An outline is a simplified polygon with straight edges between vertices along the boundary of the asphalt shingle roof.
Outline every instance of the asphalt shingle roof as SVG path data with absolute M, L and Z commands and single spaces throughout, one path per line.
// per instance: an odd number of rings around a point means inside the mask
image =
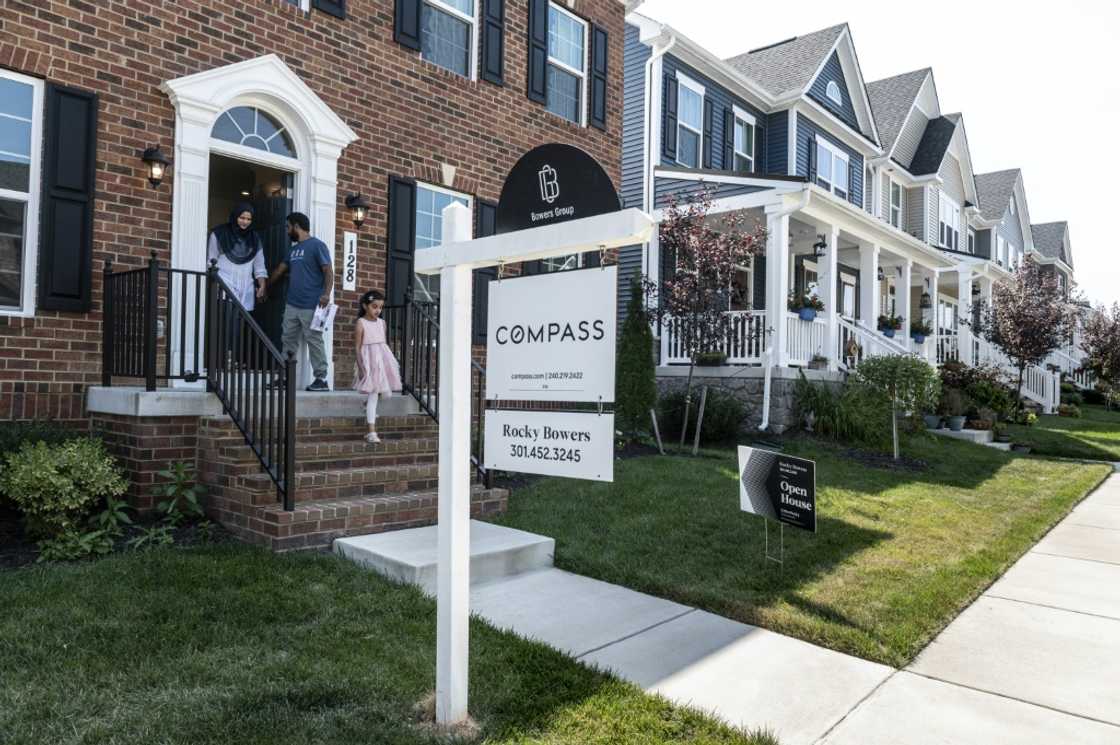
M 952 115 L 945 115 L 931 120 L 928 124 L 908 170 L 915 176 L 919 176 L 931 174 L 938 172 L 956 129 L 959 118 Z
M 898 138 L 912 105 L 918 94 L 925 79 L 930 72 L 929 67 L 867 84 L 867 90 L 879 135 L 884 149 L 889 150 Z
M 1072 255 L 1064 241 L 1067 229 L 1067 221 L 1030 225 L 1035 249 L 1044 256 L 1048 258 L 1060 259 L 1073 269 L 1073 262 Z
M 756 82 L 770 94 L 777 96 L 806 89 L 840 36 L 846 28 L 846 24 L 840 24 L 758 49 L 727 59 L 727 63 Z
M 987 220 L 997 220 L 1002 218 L 1014 193 L 1014 187 L 1020 176 L 1020 169 L 1010 169 L 996 172 L 974 175 L 979 202 L 982 217 Z

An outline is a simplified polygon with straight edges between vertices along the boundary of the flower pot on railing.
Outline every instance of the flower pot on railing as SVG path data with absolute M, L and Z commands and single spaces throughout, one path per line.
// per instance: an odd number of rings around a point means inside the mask
M 797 313 L 800 320 L 808 322 L 812 322 L 816 317 L 817 313 L 824 310 L 824 304 L 816 294 L 805 295 L 792 292 L 789 296 L 787 306 L 790 312 Z
M 892 328 L 884 328 L 881 329 L 884 336 L 888 338 L 893 338 L 895 335 L 895 330 Z
M 802 321 L 809 322 L 814 321 L 817 315 L 816 309 L 809 307 L 804 307 L 798 310 L 798 316 Z
M 912 338 L 915 343 L 921 345 L 919 344 L 924 344 L 926 338 L 923 334 L 912 334 Z

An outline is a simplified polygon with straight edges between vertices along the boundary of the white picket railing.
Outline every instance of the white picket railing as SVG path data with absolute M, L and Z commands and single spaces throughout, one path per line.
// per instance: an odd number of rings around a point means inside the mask
M 910 350 L 898 342 L 883 335 L 881 331 L 872 331 L 840 316 L 838 320 L 837 357 L 841 369 L 852 369 L 864 359 L 875 356 L 901 356 L 911 354 Z
M 766 340 L 766 312 L 759 310 L 745 311 L 731 311 L 727 314 L 730 318 L 729 331 L 725 338 L 706 345 L 706 351 L 724 353 L 728 364 L 742 365 L 747 364 L 761 364 Z M 662 364 L 689 364 L 688 324 L 686 319 L 669 318 L 664 321 L 661 334 Z
M 822 317 L 818 316 L 812 321 L 803 321 L 796 313 L 787 313 L 786 324 L 786 353 L 789 364 L 799 366 L 807 366 L 814 356 L 826 357 L 825 340 L 827 332 L 827 321 Z
M 1060 403 L 1060 374 L 1053 372 L 1044 366 L 1030 365 L 1024 371 L 1022 388 L 1021 392 L 1024 397 L 1040 405 L 1045 413 L 1053 413 Z M 997 347 L 984 339 L 976 338 L 974 344 L 976 352 L 975 364 L 988 364 L 997 367 L 1003 374 L 1007 383 L 1014 388 L 1018 378 L 1018 369 L 1008 357 Z
M 958 335 L 954 334 L 939 334 L 935 336 L 936 352 L 936 360 L 939 365 L 948 362 L 960 360 L 960 339 Z

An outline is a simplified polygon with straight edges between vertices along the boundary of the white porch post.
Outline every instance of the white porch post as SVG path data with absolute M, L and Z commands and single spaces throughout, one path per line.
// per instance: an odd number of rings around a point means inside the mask
M 439 442 L 438 533 L 436 720 L 442 724 L 454 724 L 467 718 L 468 674 L 470 542 L 470 468 L 469 454 L 471 406 L 453 404 L 471 400 L 471 364 L 472 271 L 469 265 L 455 265 L 441 270 L 440 328 Z M 468 241 L 472 238 L 472 219 L 469 208 L 454 202 L 443 210 L 444 243 Z
M 880 313 L 880 284 L 878 279 L 879 259 L 880 246 L 873 244 L 862 244 L 859 248 L 860 270 L 860 310 L 861 320 L 864 326 L 875 331 Z
M 897 291 L 898 302 L 902 309 L 904 345 L 907 349 L 913 351 L 913 343 L 910 333 L 910 327 L 912 316 L 911 306 L 912 260 L 908 259 L 901 266 L 902 275 Z
M 780 210 L 780 206 L 767 209 L 766 282 L 766 294 L 767 324 L 771 331 L 771 347 L 773 351 L 773 365 L 781 367 L 787 366 L 788 361 L 786 342 L 787 332 L 787 299 L 789 292 L 789 215 L 785 214 L 775 217 L 772 212 Z
M 838 249 L 839 229 L 833 226 L 828 233 L 825 260 L 820 272 L 821 298 L 825 305 L 826 317 L 826 327 L 824 343 L 829 370 L 837 370 L 839 361 L 838 320 L 841 309 L 838 288 Z
M 931 302 L 929 325 L 933 332 L 932 336 L 926 338 L 925 355 L 928 362 L 932 365 L 936 366 L 938 362 L 937 356 L 939 329 L 938 306 L 939 270 L 934 269 L 927 272 L 926 277 L 929 282 L 928 290 Z M 927 320 L 923 316 L 923 321 Z
M 970 268 L 962 266 L 958 269 L 958 345 L 960 361 L 967 365 L 973 365 L 973 336 L 970 325 L 960 322 L 960 318 L 970 319 L 971 315 L 972 295 L 972 277 Z

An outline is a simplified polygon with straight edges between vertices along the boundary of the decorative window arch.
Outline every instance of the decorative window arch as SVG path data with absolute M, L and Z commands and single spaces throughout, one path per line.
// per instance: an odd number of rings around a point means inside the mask
M 830 80 L 826 87 L 826 97 L 838 105 L 843 105 L 843 98 L 841 90 L 838 84 L 835 80 Z
M 235 106 L 222 113 L 217 119 L 211 132 L 211 137 L 217 139 L 286 157 L 297 158 L 296 150 L 290 135 L 279 121 L 269 113 L 255 106 Z

